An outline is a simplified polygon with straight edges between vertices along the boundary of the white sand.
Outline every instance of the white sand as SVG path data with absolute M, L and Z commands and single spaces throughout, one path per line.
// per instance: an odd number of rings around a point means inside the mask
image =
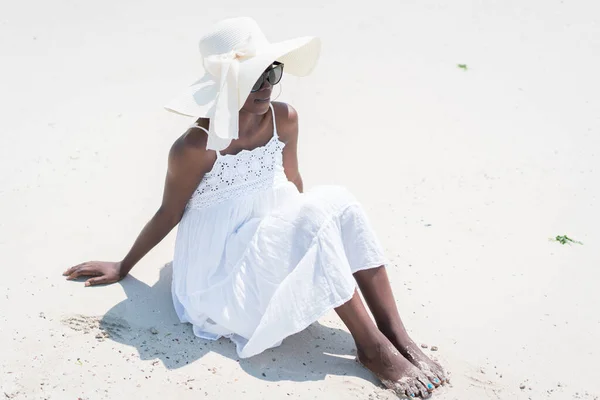
M 352 360 L 352 339 L 333 312 L 304 332 L 287 339 L 281 347 L 240 363 L 230 342 L 210 343 L 194 338 L 189 326 L 178 324 L 170 300 L 168 263 L 172 256 L 173 234 L 147 256 L 121 285 L 87 289 L 81 283 L 65 282 L 60 273 L 71 265 L 91 259 L 120 259 L 160 202 L 168 147 L 191 121 L 163 111 L 161 106 L 198 75 L 197 39 L 205 26 L 226 16 L 247 15 L 255 17 L 273 39 L 311 33 L 323 36 L 325 53 L 315 74 L 304 81 L 286 79 L 282 99 L 291 101 L 301 113 L 301 163 L 306 184 L 336 183 L 348 186 L 363 201 L 393 261 L 390 273 L 403 318 L 417 341 L 440 347 L 437 354 L 452 373 L 452 387 L 439 391 L 438 399 L 595 399 L 600 393 L 597 359 L 600 354 L 599 272 L 600 120 L 600 11 L 596 1 L 516 1 L 454 2 L 400 2 L 380 0 L 360 3 L 309 0 L 294 8 L 281 8 L 286 2 L 225 1 L 208 10 L 203 1 L 125 1 L 23 0 L 0 3 L 0 252 L 3 272 L 0 281 L 0 397 L 19 399 L 94 399 L 101 398 L 166 399 L 393 398 Z M 565 246 L 547 239 L 564 233 L 585 244 Z M 110 337 L 99 342 L 98 318 Z

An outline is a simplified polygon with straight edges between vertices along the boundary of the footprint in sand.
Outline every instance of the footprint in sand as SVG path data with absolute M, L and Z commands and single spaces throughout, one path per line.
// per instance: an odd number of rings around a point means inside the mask
M 480 373 L 466 374 L 466 378 L 470 381 L 470 385 L 484 390 L 491 398 L 495 398 L 499 399 L 504 398 L 500 395 L 504 388 L 500 384 L 489 379 L 485 376 L 483 371 L 481 369 Z
M 73 316 L 62 318 L 62 323 L 75 331 L 85 333 L 83 334 L 95 333 L 97 339 L 102 339 L 111 337 L 119 339 L 120 338 L 131 333 L 131 328 L 126 320 L 116 317 L 112 317 L 106 316 L 102 317 L 79 315 L 75 315 Z

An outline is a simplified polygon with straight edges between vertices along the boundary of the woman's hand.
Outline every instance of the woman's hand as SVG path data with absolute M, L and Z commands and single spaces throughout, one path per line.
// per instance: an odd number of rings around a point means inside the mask
M 72 280 L 82 276 L 85 277 L 89 276 L 92 277 L 85 282 L 85 286 L 89 286 L 101 284 L 109 284 L 117 282 L 124 278 L 126 274 L 122 274 L 121 267 L 121 262 L 104 262 L 95 261 L 91 262 L 86 262 L 70 268 L 62 274 L 67 277 L 67 280 Z

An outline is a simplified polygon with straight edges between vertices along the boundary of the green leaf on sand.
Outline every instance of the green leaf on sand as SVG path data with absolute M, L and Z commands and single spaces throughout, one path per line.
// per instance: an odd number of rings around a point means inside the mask
M 552 240 L 561 243 L 562 245 L 569 244 L 578 244 L 583 245 L 583 243 L 579 241 L 574 240 L 570 238 L 566 235 L 558 235 L 554 238 L 550 240 Z

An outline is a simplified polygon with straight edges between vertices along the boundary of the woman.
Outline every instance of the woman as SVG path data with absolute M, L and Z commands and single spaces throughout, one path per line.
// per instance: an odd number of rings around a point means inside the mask
M 236 342 L 239 357 L 250 357 L 279 344 L 286 337 L 304 329 L 333 308 L 351 332 L 357 346 L 358 360 L 387 386 L 401 395 L 429 397 L 432 390 L 447 381 L 443 369 L 427 357 L 409 337 L 400 318 L 385 269 L 386 259 L 359 203 L 345 189 L 324 186 L 304 194 L 297 156 L 298 115 L 290 105 L 271 102 L 272 89 L 280 80 L 284 70 L 299 76 L 307 75 L 315 66 L 320 50 L 319 39 L 308 37 L 270 44 L 254 21 L 247 17 L 221 21 L 200 40 L 200 49 L 207 73 L 181 96 L 167 106 L 167 110 L 199 118 L 171 147 L 162 205 L 143 230 L 124 259 L 119 262 L 88 262 L 71 268 L 64 273 L 70 279 L 87 276 L 86 286 L 116 282 L 124 278 L 138 261 L 179 224 L 173 264 L 172 294 L 175 308 L 181 321 L 191 323 L 196 336 L 214 340 L 224 336 Z M 356 290 L 357 283 L 375 319 L 373 324 Z

